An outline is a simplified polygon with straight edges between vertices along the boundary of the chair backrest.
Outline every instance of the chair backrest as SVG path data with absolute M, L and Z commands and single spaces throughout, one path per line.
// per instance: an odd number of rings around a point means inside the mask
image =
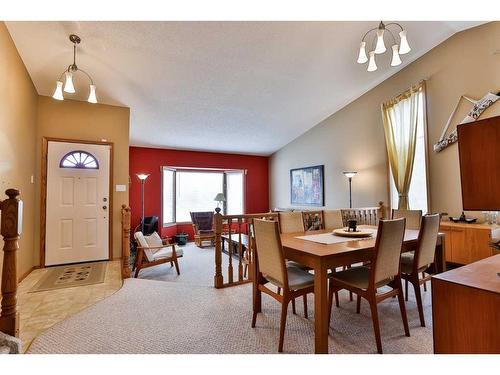
M 285 261 L 282 249 L 281 241 L 277 223 L 278 222 L 258 219 L 254 219 L 253 227 L 255 234 L 256 253 L 259 271 L 262 275 L 270 277 L 286 286 L 287 281 Z
M 323 229 L 323 211 L 302 211 L 302 216 L 304 224 L 304 227 L 305 231 L 312 231 L 319 230 Z
M 379 223 L 375 248 L 375 255 L 374 264 L 371 271 L 374 273 L 373 280 L 376 284 L 382 281 L 390 279 L 399 274 L 401 251 L 405 230 L 405 218 L 399 218 L 401 219 L 387 220 L 380 220 Z
M 142 232 L 138 231 L 134 233 L 134 237 L 138 243 L 141 248 L 143 248 L 144 254 L 145 254 L 148 261 L 153 261 L 154 259 L 154 253 L 150 248 L 149 250 L 149 245 L 145 237 Z
M 392 209 L 392 219 L 405 218 L 406 220 L 406 229 L 420 230 L 420 228 L 422 217 L 422 210 L 412 210 L 396 209 Z
M 205 212 L 190 212 L 191 219 L 193 224 L 195 225 L 197 230 L 211 230 L 213 229 L 213 225 L 214 213 L 211 211 L 207 211 Z
M 278 215 L 279 224 L 280 232 L 282 233 L 305 232 L 303 217 L 301 211 L 294 211 L 292 212 L 279 212 Z
M 417 265 L 417 270 L 429 265 L 434 261 L 435 250 L 440 223 L 440 214 L 434 214 L 432 215 L 425 215 L 422 219 L 421 227 L 419 232 L 418 245 L 415 253 L 414 260 Z
M 323 223 L 324 229 L 332 230 L 335 229 L 341 228 L 345 225 L 343 225 L 342 212 L 341 210 L 326 210 L 324 211 L 323 212 Z
M 149 235 L 157 231 L 158 231 L 158 220 L 159 220 L 158 216 L 150 216 L 148 217 L 144 217 L 144 229 L 143 234 L 145 235 Z M 142 222 L 140 227 L 141 229 L 142 227 Z

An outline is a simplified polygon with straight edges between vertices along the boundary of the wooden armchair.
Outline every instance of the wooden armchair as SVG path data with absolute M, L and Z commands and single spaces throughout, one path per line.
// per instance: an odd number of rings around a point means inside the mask
M 174 244 L 169 244 L 167 239 L 162 240 L 156 231 L 151 236 L 145 236 L 140 231 L 133 234 L 138 244 L 137 249 L 137 255 L 133 270 L 135 270 L 135 277 L 137 277 L 141 269 L 161 264 L 170 262 L 171 266 L 175 266 L 178 276 L 180 273 L 178 262 L 178 258 L 183 256 L 183 249 L 176 249 Z
M 214 213 L 210 211 L 206 212 L 190 212 L 192 223 L 194 233 L 195 243 L 198 247 L 203 247 L 203 241 L 210 241 L 211 246 L 215 245 L 214 215 Z

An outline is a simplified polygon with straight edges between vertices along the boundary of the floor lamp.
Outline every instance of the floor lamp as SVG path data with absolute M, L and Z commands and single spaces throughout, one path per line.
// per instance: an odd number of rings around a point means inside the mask
M 141 182 L 141 232 L 144 233 L 144 194 L 145 180 L 148 178 L 149 174 L 139 173 L 140 174 L 136 174 L 139 179 Z
M 343 174 L 348 178 L 349 188 L 349 208 L 352 208 L 352 187 L 351 189 L 352 182 L 352 178 L 358 173 L 355 171 L 344 171 Z

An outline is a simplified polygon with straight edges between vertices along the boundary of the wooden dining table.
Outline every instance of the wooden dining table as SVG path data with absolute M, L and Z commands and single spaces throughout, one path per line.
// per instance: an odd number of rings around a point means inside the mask
M 328 353 L 329 316 L 328 305 L 328 271 L 334 268 L 372 260 L 374 254 L 375 238 L 353 240 L 347 237 L 345 242 L 341 242 L 330 244 L 325 244 L 297 238 L 301 236 L 317 234 L 330 233 L 329 229 L 307 232 L 280 234 L 284 253 L 286 259 L 298 262 L 314 270 L 314 295 L 315 353 Z M 434 268 L 436 273 L 440 273 L 446 270 L 444 242 L 444 234 L 439 232 L 436 249 Z M 415 250 L 417 244 L 418 230 L 408 230 L 405 233 L 402 249 L 402 253 Z

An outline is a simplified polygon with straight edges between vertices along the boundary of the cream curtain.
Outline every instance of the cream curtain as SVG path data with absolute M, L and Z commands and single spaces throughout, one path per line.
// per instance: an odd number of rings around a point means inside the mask
M 382 104 L 382 114 L 389 161 L 395 185 L 399 195 L 398 205 L 398 209 L 409 209 L 408 198 L 408 193 L 412 176 L 413 166 L 414 161 L 417 130 L 419 102 L 423 97 L 422 93 L 425 91 L 425 81 L 422 81 L 397 97 L 387 102 Z

